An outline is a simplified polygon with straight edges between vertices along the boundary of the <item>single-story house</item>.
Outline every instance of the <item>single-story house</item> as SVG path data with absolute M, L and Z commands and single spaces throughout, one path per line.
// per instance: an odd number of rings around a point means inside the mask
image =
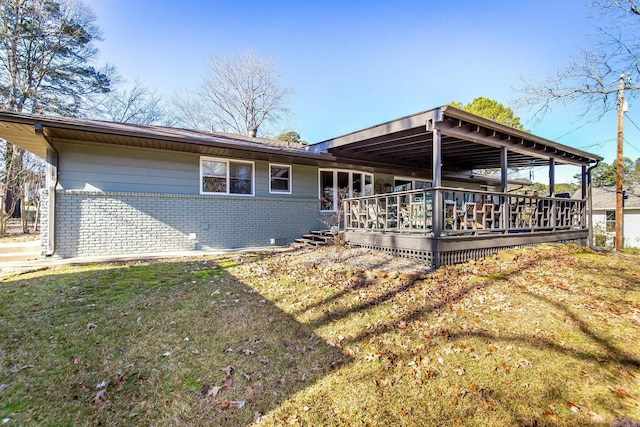
M 553 188 L 556 166 L 568 164 L 581 167 L 583 188 L 587 188 L 590 169 L 601 157 L 502 125 L 447 105 L 381 124 L 309 146 L 290 146 L 283 142 L 238 135 L 60 117 L 0 112 L 0 137 L 46 159 L 46 188 L 42 193 L 42 255 L 64 257 L 91 255 L 128 254 L 212 248 L 237 248 L 289 243 L 309 231 L 340 224 L 346 241 L 354 245 L 386 250 L 399 255 L 421 257 L 436 266 L 480 257 L 503 248 L 547 242 L 568 241 L 585 243 L 588 235 L 588 190 L 577 200 L 548 195 L 519 195 L 508 192 L 507 170 L 514 167 L 549 166 L 549 188 Z M 477 171 L 500 170 L 499 178 L 491 178 Z
M 594 232 L 596 236 L 603 236 L 606 244 L 613 246 L 615 241 L 616 203 L 616 187 L 594 187 L 592 190 L 592 209 Z M 623 186 L 624 195 L 623 208 L 623 234 L 625 247 L 640 247 L 640 185 Z

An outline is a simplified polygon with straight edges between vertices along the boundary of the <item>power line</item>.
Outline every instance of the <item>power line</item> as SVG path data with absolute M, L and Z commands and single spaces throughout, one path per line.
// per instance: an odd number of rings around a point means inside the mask
M 616 138 L 608 138 L 593 143 L 585 146 L 578 147 L 578 148 L 585 149 L 589 148 L 594 147 L 602 148 L 605 144 L 612 142 L 616 140 Z
M 624 142 L 631 147 L 637 151 L 640 152 L 640 149 L 635 146 L 629 142 L 626 138 L 624 138 Z
M 599 120 L 599 118 L 595 118 L 593 119 L 588 121 L 580 125 L 574 129 L 554 139 L 557 140 L 558 140 L 576 131 L 589 124 L 591 124 Z
M 628 114 L 629 113 L 625 113 L 626 118 L 640 131 L 640 127 L 638 127 L 638 126 Z

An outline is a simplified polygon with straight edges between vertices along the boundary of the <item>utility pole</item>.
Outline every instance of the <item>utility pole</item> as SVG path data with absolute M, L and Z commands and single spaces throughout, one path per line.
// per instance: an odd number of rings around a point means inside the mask
M 616 251 L 623 251 L 623 236 L 622 232 L 623 228 L 623 146 L 624 100 L 625 76 L 623 73 L 620 77 L 618 93 L 618 103 L 617 142 L 616 183 L 615 238 L 615 245 Z

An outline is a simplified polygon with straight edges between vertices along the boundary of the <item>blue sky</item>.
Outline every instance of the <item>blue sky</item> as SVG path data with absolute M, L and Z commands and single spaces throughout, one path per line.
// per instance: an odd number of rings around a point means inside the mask
M 285 84 L 295 91 L 289 106 L 295 115 L 281 127 L 296 130 L 307 141 L 316 142 L 453 101 L 469 102 L 477 96 L 486 96 L 511 106 L 518 95 L 513 89 L 521 85 L 521 76 L 538 80 L 555 72 L 581 47 L 587 47 L 598 23 L 584 0 L 541 0 L 534 2 L 520 0 L 435 2 L 429 1 L 387 1 L 257 2 L 108 0 L 85 0 L 96 15 L 104 40 L 98 43 L 100 62 L 114 64 L 129 82 L 137 79 L 167 98 L 178 88 L 196 85 L 204 72 L 209 54 L 234 54 L 249 49 L 274 60 Z M 602 155 L 609 163 L 615 158 L 616 114 L 605 115 L 598 123 L 584 125 L 577 106 L 558 106 L 539 123 L 530 121 L 530 111 L 516 110 L 527 128 L 537 135 Z M 625 154 L 634 159 L 640 156 L 640 131 L 627 119 Z M 631 99 L 629 116 L 640 126 L 640 102 L 635 110 Z

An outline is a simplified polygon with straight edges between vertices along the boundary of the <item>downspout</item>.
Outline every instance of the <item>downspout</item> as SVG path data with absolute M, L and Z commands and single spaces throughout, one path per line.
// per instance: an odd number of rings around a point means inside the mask
M 35 123 L 34 126 L 35 133 L 42 141 L 46 147 L 46 182 L 48 202 L 47 207 L 47 246 L 44 251 L 44 256 L 52 256 L 55 251 L 55 215 L 56 189 L 58 181 L 58 153 L 44 134 L 42 123 Z
M 588 246 L 592 249 L 598 250 L 597 246 L 593 243 L 593 229 L 592 206 L 592 186 L 591 184 L 592 180 L 591 175 L 591 171 L 599 166 L 600 160 L 596 160 L 595 164 L 587 169 L 586 173 L 587 187 L 587 194 L 588 216 Z

